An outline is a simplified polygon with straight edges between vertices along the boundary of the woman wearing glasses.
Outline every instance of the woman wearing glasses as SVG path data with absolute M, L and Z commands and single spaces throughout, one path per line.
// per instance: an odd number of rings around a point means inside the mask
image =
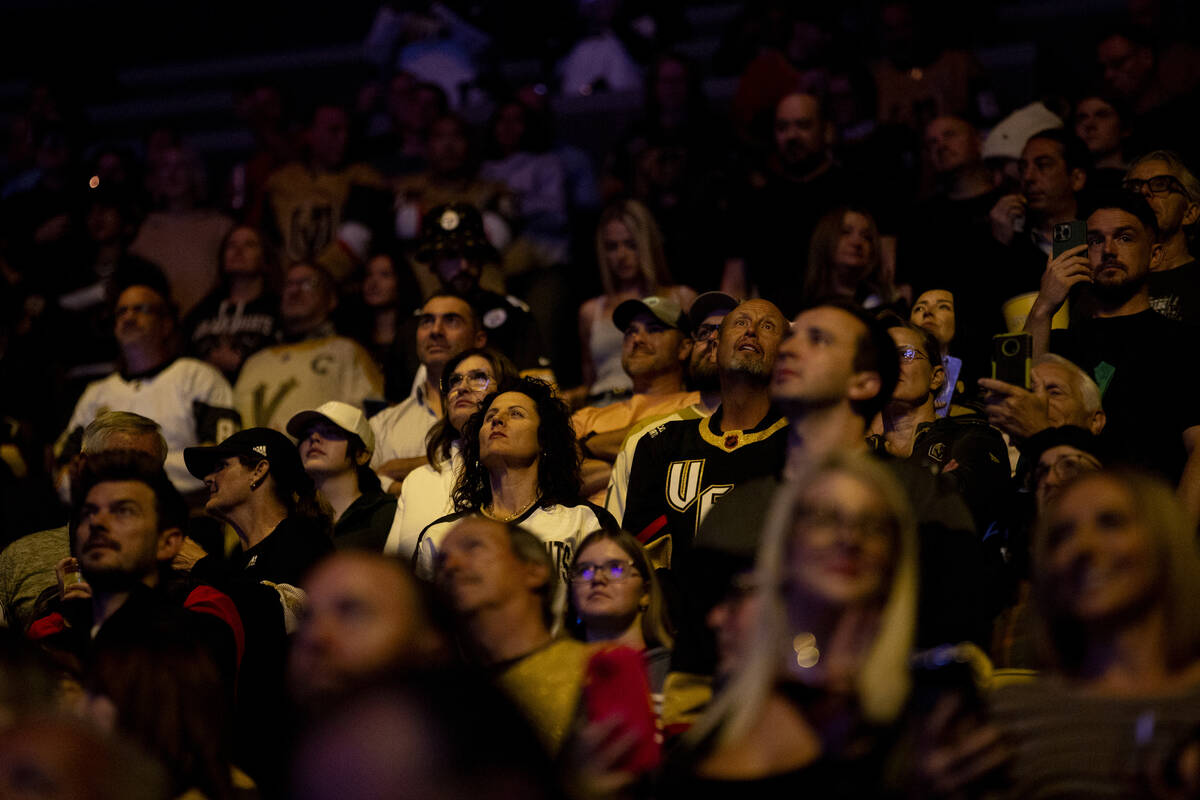
M 454 512 L 428 525 L 419 536 L 414 560 L 419 575 L 432 576 L 440 543 L 461 518 L 478 514 L 497 521 L 519 525 L 536 535 L 546 546 L 563 583 L 581 537 L 597 529 L 619 529 L 609 512 L 580 499 L 580 454 L 566 406 L 547 382 L 532 378 L 520 378 L 504 391 L 490 393 L 464 425 L 462 436 L 463 467 L 452 493 Z
M 467 421 L 479 408 L 481 402 L 489 393 L 506 389 L 518 378 L 518 370 L 507 357 L 492 348 L 477 348 L 464 351 L 450 359 L 442 371 L 441 388 L 446 414 L 436 423 L 427 436 L 426 452 L 428 463 L 416 469 L 405 478 L 395 515 L 384 549 L 385 553 L 412 559 L 420 532 L 430 523 L 454 510 L 451 498 L 455 482 L 462 468 L 462 432 Z
M 614 646 L 626 646 L 644 654 L 651 691 L 657 705 L 661 705 L 661 695 L 667 672 L 673 643 L 665 603 L 658 580 L 641 544 L 631 534 L 598 529 L 581 541 L 569 571 L 570 583 L 565 627 L 575 637 L 587 642 L 601 642 Z

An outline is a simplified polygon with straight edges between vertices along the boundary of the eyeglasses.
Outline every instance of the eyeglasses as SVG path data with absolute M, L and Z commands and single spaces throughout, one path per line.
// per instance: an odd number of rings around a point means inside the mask
M 593 581 L 598 575 L 602 574 L 610 581 L 619 582 L 633 576 L 640 576 L 632 561 L 611 560 L 600 564 L 585 562 L 577 563 L 571 573 L 571 582 L 586 583 Z
M 1031 475 L 1035 486 L 1043 480 L 1052 472 L 1061 481 L 1069 481 L 1084 473 L 1100 470 L 1101 464 L 1090 456 L 1081 454 L 1068 454 L 1061 457 L 1049 465 L 1038 464 Z
M 315 291 L 320 287 L 321 283 L 319 279 L 310 277 L 308 278 L 297 278 L 285 280 L 284 285 L 284 289 L 295 288 L 304 291 Z
M 897 353 L 901 361 L 907 363 L 922 359 L 928 360 L 928 356 L 916 348 L 909 346 L 897 347 Z
M 474 370 L 464 374 L 458 373 L 450 375 L 447 380 L 448 394 L 460 389 L 481 392 L 486 391 L 493 381 L 492 376 L 481 370 Z
M 1171 175 L 1158 175 L 1145 180 L 1130 178 L 1123 181 L 1122 185 L 1125 190 L 1142 194 L 1148 185 L 1151 195 L 1164 195 L 1174 192 L 1189 197 L 1188 193 L 1180 181 Z
M 891 515 L 866 513 L 860 514 L 847 514 L 835 509 L 812 506 L 802 506 L 798 509 L 797 520 L 797 527 L 812 533 L 830 534 L 842 531 L 856 531 L 865 538 L 878 539 L 890 539 L 896 534 L 898 522 Z
M 706 342 L 714 338 L 718 333 L 720 328 L 720 324 L 706 324 L 697 325 L 692 334 L 693 340 L 697 342 Z

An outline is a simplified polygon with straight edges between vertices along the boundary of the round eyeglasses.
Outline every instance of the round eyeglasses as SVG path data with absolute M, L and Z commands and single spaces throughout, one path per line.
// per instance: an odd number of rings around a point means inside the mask
M 447 379 L 447 395 L 459 389 L 481 392 L 486 391 L 493 381 L 493 377 L 483 370 L 475 370 L 465 373 L 457 373 L 450 375 Z

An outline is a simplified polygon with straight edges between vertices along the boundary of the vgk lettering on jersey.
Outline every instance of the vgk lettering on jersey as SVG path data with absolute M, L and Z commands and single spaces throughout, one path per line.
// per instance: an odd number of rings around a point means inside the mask
M 733 484 L 716 485 L 701 489 L 705 463 L 705 459 L 670 462 L 668 467 L 666 493 L 669 506 L 680 513 L 687 512 L 692 503 L 700 502 L 696 511 L 693 533 L 697 531 L 700 524 L 718 498 L 735 488 Z

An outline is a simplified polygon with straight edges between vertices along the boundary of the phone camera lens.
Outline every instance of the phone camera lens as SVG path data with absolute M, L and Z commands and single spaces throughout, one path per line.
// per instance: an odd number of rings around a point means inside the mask
M 1004 356 L 1014 356 L 1018 354 L 1020 349 L 1019 343 L 1015 340 L 1007 340 L 1002 343 L 1001 347 L 1001 351 Z

